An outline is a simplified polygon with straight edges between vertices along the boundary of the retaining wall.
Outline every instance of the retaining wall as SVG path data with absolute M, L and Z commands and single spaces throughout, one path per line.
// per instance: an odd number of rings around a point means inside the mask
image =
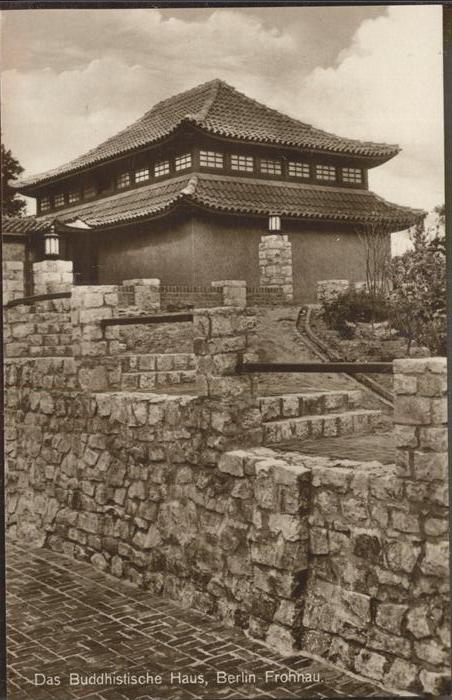
M 98 288 L 79 287 L 69 300 L 57 300 L 62 324 L 72 317 L 72 357 L 10 357 L 6 364 L 6 430 L 8 526 L 11 537 L 63 551 L 128 580 L 210 613 L 289 653 L 298 647 L 393 688 L 440 693 L 449 677 L 447 465 L 446 366 L 445 358 L 395 361 L 395 414 L 398 460 L 393 466 L 273 452 L 262 447 L 263 419 L 252 375 L 237 375 L 237 363 L 247 359 L 256 321 L 249 310 L 232 307 L 200 310 L 194 314 L 192 346 L 198 388 L 196 397 L 120 391 L 124 368 L 120 326 L 101 327 L 101 320 L 115 316 L 118 303 L 117 286 Z M 8 310 L 11 338 L 16 337 L 22 312 L 32 326 L 43 301 L 32 307 L 19 306 Z M 30 336 L 22 327 L 24 349 Z

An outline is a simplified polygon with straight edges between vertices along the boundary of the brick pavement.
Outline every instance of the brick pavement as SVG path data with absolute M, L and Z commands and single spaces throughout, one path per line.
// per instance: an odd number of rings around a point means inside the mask
M 368 683 L 301 655 L 285 658 L 247 637 L 240 630 L 226 628 L 211 618 L 119 581 L 95 569 L 91 564 L 75 561 L 47 550 L 32 550 L 10 545 L 7 558 L 8 632 L 8 683 L 10 700 L 20 700 L 31 697 L 37 700 L 74 698 L 120 700 L 124 698 L 181 700 L 199 698 L 209 700 L 241 698 L 298 698 L 391 696 Z M 162 677 L 162 684 L 132 685 L 69 685 L 69 673 L 87 676 L 94 673 L 145 674 Z M 38 686 L 33 683 L 34 673 L 61 677 L 61 685 Z M 272 671 L 281 674 L 296 673 L 304 675 L 297 682 L 283 677 L 279 682 L 265 682 L 265 674 Z M 184 684 L 176 676 L 171 684 L 171 674 L 201 674 L 205 682 Z M 216 683 L 218 672 L 239 675 L 237 682 Z M 241 681 L 243 672 L 251 682 Z

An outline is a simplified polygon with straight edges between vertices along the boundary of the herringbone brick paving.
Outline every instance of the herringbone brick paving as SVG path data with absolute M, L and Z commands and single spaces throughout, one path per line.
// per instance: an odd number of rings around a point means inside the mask
M 37 700 L 81 698 L 87 700 L 158 699 L 181 700 L 196 698 L 207 700 L 243 698 L 308 698 L 391 696 L 368 683 L 301 655 L 285 658 L 249 638 L 240 630 L 228 628 L 209 617 L 119 581 L 95 569 L 92 565 L 76 561 L 44 549 L 32 550 L 12 544 L 8 549 L 7 562 L 8 699 L 19 700 L 31 697 Z M 87 676 L 95 672 L 162 675 L 162 685 L 69 685 L 69 673 Z M 310 681 L 265 682 L 265 674 L 268 670 L 280 673 L 297 672 L 316 678 Z M 170 682 L 171 673 L 202 674 L 205 682 L 191 683 Z M 61 677 L 61 685 L 38 686 L 33 682 L 35 673 Z M 241 676 L 237 682 L 216 683 L 219 672 Z M 241 672 L 256 675 L 256 682 L 242 682 Z

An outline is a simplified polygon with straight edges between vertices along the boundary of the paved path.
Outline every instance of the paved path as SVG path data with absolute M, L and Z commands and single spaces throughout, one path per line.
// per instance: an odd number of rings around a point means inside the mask
M 75 561 L 47 550 L 31 550 L 11 545 L 7 559 L 9 700 L 20 700 L 31 697 L 37 700 L 75 698 L 117 700 L 124 698 L 182 700 L 196 698 L 210 700 L 240 698 L 280 698 L 359 697 L 382 696 L 382 691 L 367 683 L 300 655 L 284 658 L 248 638 L 239 630 L 226 628 L 209 617 L 183 608 L 167 600 L 132 587 L 96 570 L 92 565 Z M 75 681 L 99 672 L 122 674 L 150 674 L 157 682 L 157 675 L 162 677 L 162 685 L 148 684 L 143 686 L 69 685 L 69 674 L 79 674 Z M 61 677 L 61 685 L 36 686 L 33 681 L 35 673 Z M 202 679 L 195 684 L 184 684 L 177 674 L 200 674 Z M 240 676 L 237 682 L 216 683 L 217 673 Z M 265 674 L 271 672 L 283 674 L 280 682 L 265 682 Z M 298 682 L 286 680 L 289 672 L 303 675 Z M 240 677 L 243 672 L 250 680 L 255 682 L 243 683 Z

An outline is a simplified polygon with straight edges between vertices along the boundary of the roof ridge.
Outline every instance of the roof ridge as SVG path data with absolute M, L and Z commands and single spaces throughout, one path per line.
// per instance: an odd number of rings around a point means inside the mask
M 202 122 L 207 118 L 208 114 L 218 95 L 220 87 L 223 83 L 220 79 L 216 79 L 210 82 L 212 83 L 209 96 L 206 100 L 203 108 L 199 111 L 197 119 Z
M 173 102 L 177 102 L 183 95 L 185 97 L 205 89 L 209 86 L 221 81 L 216 78 L 194 86 L 187 90 L 183 90 L 175 94 L 165 98 L 157 102 L 143 115 L 136 121 L 138 122 L 145 121 L 152 113 L 158 109 L 160 109 L 164 106 Z

